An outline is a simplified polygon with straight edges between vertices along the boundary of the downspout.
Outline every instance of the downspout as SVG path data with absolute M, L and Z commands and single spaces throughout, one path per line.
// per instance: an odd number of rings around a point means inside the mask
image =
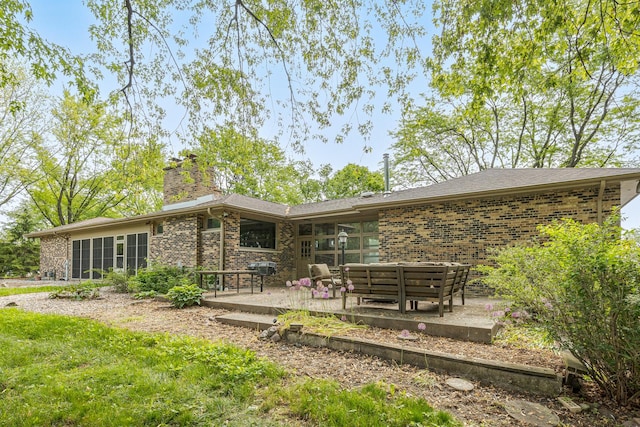
M 603 225 L 603 198 L 606 185 L 606 181 L 601 179 L 600 186 L 597 201 L 597 221 L 599 225 Z
M 220 246 L 219 251 L 220 255 L 219 264 L 219 270 L 224 270 L 225 262 L 224 264 L 225 254 L 224 248 L 225 236 L 225 225 L 224 216 L 222 217 L 214 216 L 211 212 L 211 208 L 207 208 L 207 212 L 209 216 L 213 217 L 220 221 Z

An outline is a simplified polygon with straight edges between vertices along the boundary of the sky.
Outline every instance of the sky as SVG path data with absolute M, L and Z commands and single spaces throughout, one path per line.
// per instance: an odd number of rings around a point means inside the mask
M 69 48 L 75 54 L 86 54 L 92 52 L 95 48 L 89 37 L 87 29 L 94 18 L 80 0 L 62 0 L 58 1 L 44 0 L 29 0 L 35 16 L 30 26 L 37 30 L 40 35 L 52 42 Z M 381 115 L 374 117 L 374 126 L 371 139 L 365 143 L 373 149 L 366 154 L 363 150 L 365 141 L 351 139 L 342 144 L 315 142 L 305 144 L 306 154 L 299 158 L 310 158 L 313 162 L 314 166 L 318 167 L 322 164 L 330 164 L 335 172 L 349 163 L 353 163 L 367 167 L 372 170 L 380 170 L 384 153 L 389 153 L 392 140 L 388 133 L 397 127 L 400 112 L 396 112 L 390 115 Z M 623 223 L 624 228 L 640 228 L 640 195 L 622 209 Z M 112 82 L 110 88 L 108 80 L 100 89 L 103 96 L 110 91 L 119 89 L 116 82 Z M 182 148 L 175 139 L 170 145 L 176 150 L 175 154 Z M 178 118 L 183 115 L 184 111 L 171 115 Z M 288 153 L 293 156 L 293 152 Z

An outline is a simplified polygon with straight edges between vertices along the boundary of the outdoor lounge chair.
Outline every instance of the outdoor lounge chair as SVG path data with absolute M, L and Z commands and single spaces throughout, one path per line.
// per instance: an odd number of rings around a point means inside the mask
M 338 288 L 342 285 L 340 279 L 334 277 L 329 269 L 327 264 L 308 264 L 308 269 L 310 278 L 312 282 L 312 289 L 316 289 L 317 283 L 319 280 L 324 285 L 332 289 L 332 295 L 334 299 L 336 296 L 336 288 Z M 313 298 L 313 292 L 312 295 Z

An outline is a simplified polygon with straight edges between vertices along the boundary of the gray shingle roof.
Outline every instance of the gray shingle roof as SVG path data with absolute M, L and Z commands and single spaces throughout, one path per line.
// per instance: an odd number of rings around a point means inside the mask
M 208 208 L 238 210 L 276 217 L 294 219 L 335 214 L 347 214 L 380 207 L 416 203 L 436 202 L 443 199 L 455 199 L 534 191 L 550 188 L 568 188 L 606 180 L 615 182 L 640 179 L 640 168 L 565 168 L 561 169 L 491 169 L 428 186 L 392 192 L 388 194 L 377 194 L 367 197 L 357 197 L 304 204 L 292 207 L 237 194 L 230 194 L 217 199 L 186 208 L 152 213 L 135 217 L 115 219 L 105 218 L 97 218 L 30 234 L 29 237 L 40 237 L 58 232 L 62 232 L 122 222 L 140 222 L 146 220 L 201 211 Z
M 596 183 L 603 179 L 610 181 L 620 181 L 640 178 L 640 168 L 573 168 L 551 169 L 532 168 L 530 169 L 491 169 L 453 179 L 428 186 L 394 192 L 383 197 L 383 201 L 378 197 L 374 199 L 364 200 L 359 205 L 386 203 L 390 204 L 409 201 L 476 196 L 494 193 L 499 194 L 532 191 L 550 187 L 562 187 L 566 188 L 581 185 L 590 182 Z

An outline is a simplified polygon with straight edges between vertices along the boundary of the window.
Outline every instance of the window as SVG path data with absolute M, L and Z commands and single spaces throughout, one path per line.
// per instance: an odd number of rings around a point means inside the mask
M 82 240 L 76 240 L 72 242 L 72 278 L 77 278 L 88 279 L 90 276 L 90 258 L 91 254 L 90 245 L 90 239 L 84 239 Z
M 126 237 L 126 267 L 129 272 L 136 273 L 138 269 L 147 267 L 147 233 L 140 233 L 138 234 L 128 234 Z
M 370 263 L 379 261 L 379 250 L 378 221 L 374 220 L 364 221 L 342 222 L 302 223 L 298 225 L 298 237 L 303 237 L 313 235 L 312 258 L 315 263 L 325 263 L 332 267 L 343 262 L 342 255 L 342 247 L 338 241 L 338 234 L 343 231 L 347 233 L 348 237 L 344 251 L 344 262 L 360 263 L 358 262 Z
M 103 238 L 94 238 L 92 243 L 93 245 L 92 270 L 92 279 L 98 279 L 102 278 L 102 271 L 107 272 L 113 268 L 113 247 L 114 237 L 105 237 Z
M 206 221 L 206 229 L 219 229 L 221 226 L 220 220 L 219 220 L 216 218 L 212 217 L 208 217 Z
M 135 273 L 138 269 L 147 267 L 148 245 L 148 233 L 140 233 L 118 236 L 100 237 L 72 241 L 72 252 L 71 277 L 77 279 L 101 279 L 103 271 L 106 272 L 114 268 L 122 269 L 126 267 L 130 271 Z
M 164 222 L 160 222 L 156 224 L 155 225 L 155 233 L 153 234 L 158 235 L 163 234 L 164 230 Z
M 241 218 L 240 221 L 240 247 L 251 248 L 262 248 L 275 249 L 276 245 L 276 224 L 274 223 L 256 220 Z

